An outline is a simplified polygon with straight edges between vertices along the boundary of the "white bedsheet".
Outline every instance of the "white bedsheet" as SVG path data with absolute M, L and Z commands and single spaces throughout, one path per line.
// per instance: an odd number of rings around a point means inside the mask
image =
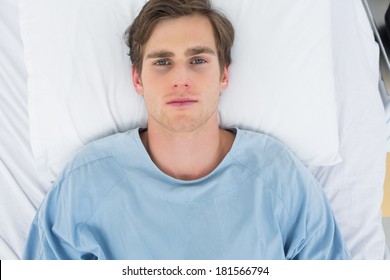
M 332 0 L 332 27 L 336 92 L 337 97 L 340 144 L 340 153 L 344 162 L 333 167 L 316 169 L 312 171 L 322 184 L 331 202 L 335 215 L 353 258 L 358 259 L 383 259 L 387 253 L 381 215 L 381 204 L 383 197 L 383 185 L 385 173 L 386 151 L 386 127 L 384 110 L 378 87 L 379 75 L 379 49 L 376 43 L 363 7 L 360 0 Z
M 21 257 L 27 233 L 36 210 L 49 186 L 36 174 L 29 142 L 29 128 L 27 106 L 26 72 L 23 57 L 23 51 L 22 44 L 18 30 L 17 2 L 13 0 L 0 0 L 0 128 L 0 194 L 1 198 L 0 207 L 0 259 L 17 259 Z
M 388 94 L 385 84 L 383 80 L 381 80 L 379 85 L 380 89 L 380 91 L 386 114 L 386 119 L 387 127 L 386 132 L 387 130 L 387 135 L 386 148 L 387 152 L 390 152 L 390 97 Z
M 354 258 L 381 258 L 385 253 L 385 242 L 378 208 L 369 210 L 373 201 L 380 203 L 385 169 L 385 127 L 383 107 L 377 89 L 364 82 L 368 74 L 372 80 L 377 78 L 375 55 L 375 47 L 368 36 L 372 35 L 364 20 L 359 0 L 332 0 L 334 11 L 334 35 L 337 42 L 334 46 L 339 110 L 341 152 L 344 162 L 332 168 L 323 168 L 312 170 L 318 179 L 322 182 L 334 208 L 338 220 Z M 21 257 L 25 240 L 34 214 L 50 185 L 41 179 L 36 171 L 30 147 L 27 105 L 26 73 L 23 57 L 23 49 L 18 30 L 18 12 L 16 0 L 0 0 L 0 173 L 0 259 L 17 259 Z M 357 62 L 364 58 L 367 68 L 361 68 Z M 364 205 L 365 197 L 370 198 L 366 200 L 369 205 Z M 373 218 L 375 223 L 365 223 Z M 360 79 L 356 79 L 356 75 L 361 75 Z M 356 20 L 361 24 L 354 24 Z M 375 236 L 374 240 L 369 238 Z

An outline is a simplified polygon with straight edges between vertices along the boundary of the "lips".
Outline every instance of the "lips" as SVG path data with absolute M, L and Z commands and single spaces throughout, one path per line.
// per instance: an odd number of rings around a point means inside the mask
M 175 98 L 177 99 L 173 99 L 167 102 L 168 105 L 176 107 L 184 107 L 193 105 L 197 103 L 198 101 L 194 99 L 186 98 Z

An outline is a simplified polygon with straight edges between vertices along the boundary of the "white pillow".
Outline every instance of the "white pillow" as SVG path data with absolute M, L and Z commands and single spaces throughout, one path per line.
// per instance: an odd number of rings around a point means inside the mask
M 21 33 L 24 44 L 28 76 L 31 145 L 40 170 L 50 180 L 54 180 L 63 167 L 83 145 L 95 139 L 120 131 L 124 131 L 137 126 L 145 126 L 147 117 L 142 98 L 135 93 L 131 80 L 131 66 L 127 55 L 128 50 L 123 39 L 123 34 L 146 0 L 82 0 L 19 0 Z M 332 165 L 340 161 L 332 62 L 330 22 L 330 8 L 328 0 L 291 0 L 235 1 L 213 0 L 215 6 L 223 10 L 232 21 L 236 30 L 236 39 L 232 54 L 231 77 L 230 87 L 222 96 L 220 107 L 220 124 L 225 127 L 237 126 L 271 134 L 286 144 L 308 165 Z

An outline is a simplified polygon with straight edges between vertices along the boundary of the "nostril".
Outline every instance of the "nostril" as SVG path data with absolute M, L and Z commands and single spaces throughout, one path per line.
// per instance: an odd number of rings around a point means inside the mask
M 189 83 L 175 83 L 174 86 L 174 88 L 184 87 L 187 88 L 189 87 Z

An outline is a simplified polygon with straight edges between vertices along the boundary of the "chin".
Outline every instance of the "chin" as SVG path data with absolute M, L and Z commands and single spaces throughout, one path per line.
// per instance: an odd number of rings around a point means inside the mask
M 213 116 L 216 116 L 216 114 L 180 114 L 172 115 L 164 114 L 159 116 L 159 118 L 154 118 L 155 122 L 157 122 L 160 126 L 165 128 L 168 131 L 175 133 L 190 133 L 198 131 L 202 128 L 207 126 L 212 123 L 214 119 Z M 218 120 L 219 119 L 215 118 L 215 123 L 218 128 Z
M 198 130 L 204 126 L 206 122 L 204 120 L 198 119 L 181 118 L 180 120 L 173 120 L 169 122 L 166 126 L 167 129 L 173 132 L 178 133 L 190 133 L 194 132 Z

